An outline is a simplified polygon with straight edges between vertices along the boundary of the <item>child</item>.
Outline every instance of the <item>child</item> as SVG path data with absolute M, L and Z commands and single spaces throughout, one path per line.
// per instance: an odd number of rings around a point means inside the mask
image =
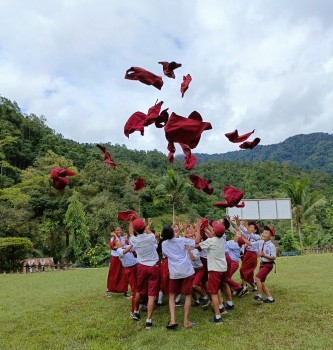
M 227 271 L 227 265 L 225 255 L 224 245 L 224 241 L 222 237 L 225 231 L 225 227 L 222 223 L 213 222 L 213 226 L 208 225 L 208 226 L 205 232 L 209 232 L 212 237 L 207 239 L 199 243 L 200 235 L 198 240 L 198 231 L 200 233 L 200 221 L 197 226 L 196 244 L 198 242 L 200 247 L 207 250 L 208 280 L 207 285 L 207 291 L 211 297 L 211 301 L 214 311 L 214 317 L 212 321 L 217 324 L 223 322 L 220 311 L 219 298 L 218 294 L 222 283 L 224 273 Z
M 122 265 L 119 259 L 118 253 L 114 248 L 114 243 L 115 237 L 120 240 L 123 244 L 127 243 L 125 237 L 121 235 L 122 231 L 121 227 L 117 226 L 111 234 L 109 245 L 111 250 L 111 256 L 108 275 L 107 281 L 107 285 L 106 296 L 111 296 L 111 292 L 120 293 L 124 293 L 124 296 L 128 297 L 127 290 L 128 292 L 128 285 L 124 276 L 123 271 Z
M 169 284 L 169 300 L 170 320 L 167 326 L 168 329 L 174 329 L 179 326 L 176 322 L 175 307 L 175 296 L 180 293 L 185 294 L 184 315 L 184 328 L 192 328 L 196 323 L 189 321 L 192 291 L 192 283 L 194 275 L 194 269 L 190 261 L 187 253 L 186 246 L 195 247 L 195 240 L 182 237 L 176 238 L 173 228 L 170 226 L 165 226 L 162 231 L 162 239 L 163 237 L 162 250 L 163 254 L 168 258 L 168 264 L 170 277 Z
M 264 302 L 267 303 L 272 303 L 276 301 L 271 295 L 269 289 L 265 283 L 267 276 L 271 271 L 273 269 L 274 261 L 276 258 L 276 248 L 272 241 L 271 241 L 275 235 L 275 230 L 273 227 L 263 226 L 264 230 L 262 234 L 262 240 L 257 241 L 253 243 L 244 241 L 248 244 L 248 243 L 257 249 L 257 253 L 261 260 L 260 267 L 258 272 L 255 276 L 256 281 L 258 290 L 258 294 L 254 297 L 253 302 L 260 304 Z M 262 294 L 264 292 L 267 298 L 263 301 Z
M 156 250 L 157 246 L 155 235 L 149 230 L 151 220 L 148 220 L 147 233 L 146 232 L 146 226 L 143 220 L 139 219 L 131 220 L 129 227 L 130 239 L 130 243 L 134 248 L 137 254 L 137 290 L 135 302 L 135 310 L 132 317 L 135 321 L 140 319 L 139 306 L 141 295 L 148 295 L 147 315 L 146 324 L 146 329 L 151 329 L 153 325 L 152 320 L 155 299 L 158 293 L 159 281 L 159 261 L 158 254 Z
M 131 251 L 132 247 L 131 245 L 124 245 L 117 237 L 114 242 L 114 246 L 117 252 L 123 267 L 123 272 L 128 284 L 130 285 L 132 296 L 131 311 L 132 318 L 135 310 L 135 298 L 137 290 L 137 260 Z

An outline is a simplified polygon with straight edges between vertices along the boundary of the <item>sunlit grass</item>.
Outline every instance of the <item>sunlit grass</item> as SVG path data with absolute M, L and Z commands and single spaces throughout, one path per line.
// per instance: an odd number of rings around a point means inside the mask
M 114 295 L 110 298 L 104 297 L 107 268 L 97 269 L 88 269 L 20 275 L 0 275 L 0 349 L 169 349 L 175 350 L 199 348 L 218 349 L 332 349 L 333 323 L 333 290 L 333 254 L 278 258 L 277 273 L 271 273 L 267 282 L 277 303 L 270 305 L 252 305 L 250 296 L 235 300 L 236 309 L 225 316 L 223 324 L 215 325 L 209 322 L 212 311 L 192 308 L 191 319 L 199 324 L 192 330 L 167 331 L 165 327 L 168 321 L 168 307 L 164 306 L 154 311 L 154 329 L 144 330 L 144 313 L 141 321 L 135 322 L 129 318 L 130 302 L 121 295 Z M 182 323 L 182 309 L 177 309 L 178 322 Z

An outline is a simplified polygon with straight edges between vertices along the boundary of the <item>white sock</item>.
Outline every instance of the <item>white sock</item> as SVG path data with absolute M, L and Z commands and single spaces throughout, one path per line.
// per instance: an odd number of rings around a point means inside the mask
M 181 294 L 178 294 L 175 299 L 175 302 L 179 302 L 181 297 Z
M 163 294 L 162 291 L 159 291 L 158 298 L 158 303 L 162 303 L 163 298 Z
M 233 302 L 231 301 L 227 301 L 227 303 L 229 306 L 233 306 Z
M 221 315 L 215 315 L 216 320 L 217 319 L 221 319 Z
M 219 304 L 219 309 L 223 309 L 224 307 L 223 303 L 221 304 Z
M 152 319 L 146 319 L 146 323 L 147 322 L 151 323 L 152 321 Z
M 262 294 L 259 294 L 258 292 L 257 296 L 261 298 L 262 298 Z
M 202 299 L 207 300 L 208 300 L 208 297 L 207 296 L 203 296 Z
M 272 298 L 274 297 L 270 296 L 266 298 L 271 301 L 274 299 Z
M 134 310 L 134 313 L 139 313 L 139 311 L 138 310 Z

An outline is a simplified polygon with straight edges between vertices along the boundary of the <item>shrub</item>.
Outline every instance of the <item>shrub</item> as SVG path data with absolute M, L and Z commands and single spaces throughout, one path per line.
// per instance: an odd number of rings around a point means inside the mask
M 300 249 L 299 244 L 297 240 L 294 236 L 290 230 L 287 230 L 282 236 L 279 242 L 279 244 L 283 251 L 297 251 Z
M 25 238 L 13 237 L 8 237 L 6 238 L 0 238 L 0 272 L 7 272 L 14 271 L 21 268 L 22 262 L 31 252 L 33 247 L 32 243 L 29 239 Z

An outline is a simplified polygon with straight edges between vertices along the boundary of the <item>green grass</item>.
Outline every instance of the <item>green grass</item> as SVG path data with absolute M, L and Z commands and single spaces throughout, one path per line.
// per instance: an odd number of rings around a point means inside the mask
M 276 300 L 275 304 L 252 305 L 250 296 L 235 300 L 236 309 L 225 315 L 223 324 L 215 325 L 210 323 L 211 310 L 192 309 L 190 318 L 199 324 L 192 330 L 166 331 L 165 326 L 168 320 L 168 306 L 155 310 L 154 317 L 154 329 L 144 330 L 144 318 L 138 322 L 132 321 L 129 316 L 131 302 L 120 295 L 114 295 L 110 298 L 104 298 L 105 282 L 108 269 L 88 269 L 20 275 L 14 274 L 0 275 L 0 349 L 39 349 L 170 349 L 175 350 L 204 348 L 209 349 L 270 349 L 332 349 L 333 325 L 333 254 L 280 257 L 277 262 L 277 273 L 269 274 L 268 283 Z M 177 310 L 178 322 L 182 323 L 182 310 Z

